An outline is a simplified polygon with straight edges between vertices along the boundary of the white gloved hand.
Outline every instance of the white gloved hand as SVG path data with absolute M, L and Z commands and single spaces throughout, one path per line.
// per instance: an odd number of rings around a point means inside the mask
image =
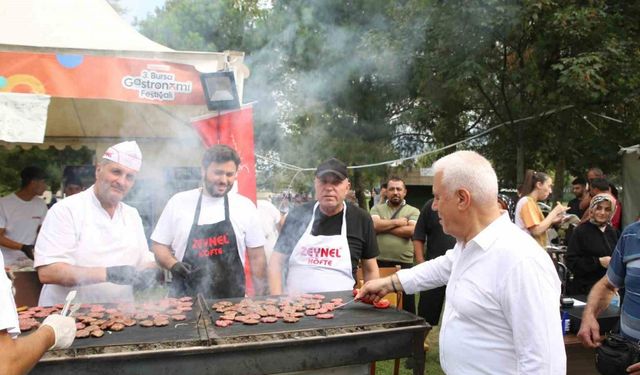
M 48 350 L 57 349 L 61 349 L 68 348 L 74 342 L 76 331 L 75 319 L 71 317 L 64 317 L 58 314 L 48 316 L 43 322 L 42 325 L 48 325 L 53 329 L 55 336 L 55 343 Z

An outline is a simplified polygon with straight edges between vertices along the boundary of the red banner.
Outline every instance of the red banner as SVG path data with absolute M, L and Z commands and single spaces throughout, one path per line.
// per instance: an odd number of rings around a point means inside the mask
M 102 99 L 169 105 L 177 105 L 181 104 L 200 105 L 205 104 L 199 73 L 191 65 L 165 62 L 160 60 L 127 58 L 107 56 L 12 52 L 0 52 L 0 92 L 11 92 L 44 94 L 56 97 Z
M 256 179 L 252 107 L 247 107 L 242 109 L 234 111 L 230 111 L 193 121 L 192 124 L 199 134 L 207 147 L 217 144 L 225 144 L 235 149 L 239 154 L 241 161 L 239 168 L 237 182 L 238 192 L 243 195 L 256 202 Z M 250 266 L 248 259 L 245 259 L 245 267 L 246 289 L 248 295 L 254 295 L 251 277 Z

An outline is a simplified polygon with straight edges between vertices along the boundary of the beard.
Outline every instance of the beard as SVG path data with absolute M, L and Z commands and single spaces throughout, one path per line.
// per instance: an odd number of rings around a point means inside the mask
M 226 195 L 232 188 L 233 185 L 227 185 L 226 190 L 225 188 L 224 192 L 220 193 L 217 188 L 217 185 L 206 180 L 204 182 L 205 188 L 208 193 L 211 197 L 222 197 Z
M 394 206 L 400 205 L 403 201 L 403 199 L 398 196 L 394 196 L 387 200 Z
M 103 204 L 107 204 L 113 206 L 118 205 L 127 194 L 128 190 L 122 187 L 114 187 L 108 182 L 97 181 L 96 183 L 94 192 L 99 201 Z

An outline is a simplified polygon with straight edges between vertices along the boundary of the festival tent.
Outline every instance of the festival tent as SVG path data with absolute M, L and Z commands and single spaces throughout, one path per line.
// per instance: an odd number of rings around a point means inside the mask
M 57 148 L 87 146 L 99 155 L 110 145 L 123 140 L 136 140 L 142 149 L 143 165 L 134 191 L 128 195 L 128 202 L 139 209 L 148 236 L 169 194 L 199 184 L 199 162 L 206 146 L 217 143 L 231 144 L 239 151 L 242 163 L 238 176 L 237 190 L 255 201 L 255 157 L 253 149 L 253 121 L 251 105 L 223 112 L 210 112 L 207 108 L 200 77 L 201 73 L 233 71 L 239 100 L 242 104 L 243 84 L 250 72 L 243 62 L 245 53 L 233 51 L 214 53 L 176 51 L 146 38 L 125 22 L 105 0 L 0 0 L 0 13 L 3 17 L 0 27 L 0 145 L 47 148 L 53 146 Z
M 141 177 L 156 177 L 163 174 L 167 167 L 198 166 L 205 145 L 198 133 L 210 131 L 201 125 L 203 121 L 213 124 L 224 118 L 231 123 L 238 117 L 252 123 L 251 107 L 217 114 L 207 110 L 199 74 L 226 70 L 233 71 L 241 102 L 244 81 L 249 75 L 242 52 L 230 51 L 215 53 L 174 51 L 143 36 L 121 18 L 105 0 L 0 0 L 0 14 L 4 15 L 0 28 L 0 139 L 5 146 L 76 148 L 87 146 L 100 155 L 109 145 L 124 139 L 137 141 L 142 149 L 145 161 Z M 250 149 L 239 150 L 250 156 L 249 168 L 253 185 L 247 194 L 255 199 L 255 176 L 252 131 L 251 134 L 235 134 L 239 137 L 251 136 Z M 193 125 L 190 120 L 195 117 L 200 125 Z M 241 193 L 244 179 L 239 175 Z

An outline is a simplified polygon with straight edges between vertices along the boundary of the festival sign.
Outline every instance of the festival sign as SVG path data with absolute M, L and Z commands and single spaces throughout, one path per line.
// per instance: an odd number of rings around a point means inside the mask
M 201 105 L 205 104 L 199 73 L 192 65 L 172 63 L 159 60 L 127 58 L 108 56 L 42 53 L 0 52 L 0 92 L 44 94 L 55 97 L 101 99 L 165 105 Z

